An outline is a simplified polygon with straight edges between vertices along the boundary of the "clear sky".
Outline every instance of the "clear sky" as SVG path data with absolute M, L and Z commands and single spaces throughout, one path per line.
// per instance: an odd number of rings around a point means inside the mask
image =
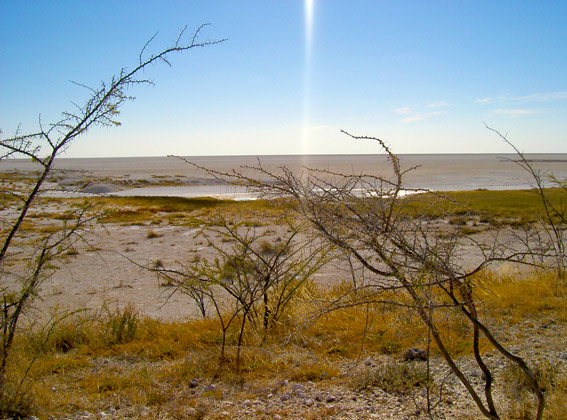
M 375 153 L 375 143 L 352 141 L 338 130 L 384 138 L 396 153 L 502 153 L 510 150 L 483 126 L 483 121 L 508 135 L 525 152 L 567 152 L 567 0 L 474 0 L 420 1 L 344 0 L 230 0 L 126 1 L 0 0 L 0 128 L 5 138 L 13 134 L 19 123 L 23 132 L 35 131 L 40 113 L 44 123 L 56 121 L 61 113 L 84 101 L 88 92 L 72 84 L 71 80 L 95 87 L 124 67 L 132 68 L 144 43 L 159 31 L 151 47 L 154 52 L 171 44 L 186 24 L 189 32 L 208 22 L 200 40 L 228 38 L 227 42 L 173 57 L 171 66 L 154 66 L 145 73 L 156 85 L 131 90 L 136 99 L 122 107 L 121 127 L 94 130 L 74 143 L 65 156 L 73 157 L 117 156 L 336 153 Z

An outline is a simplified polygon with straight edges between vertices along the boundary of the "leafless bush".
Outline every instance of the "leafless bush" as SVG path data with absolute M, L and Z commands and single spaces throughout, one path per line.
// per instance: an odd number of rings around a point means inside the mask
M 551 250 L 551 254 L 557 277 L 557 287 L 566 285 L 566 265 L 567 263 L 565 241 L 565 234 L 567 227 L 567 201 L 562 201 L 556 204 L 550 198 L 545 188 L 553 187 L 562 190 L 565 194 L 565 199 L 567 199 L 567 180 L 563 180 L 556 178 L 553 174 L 543 173 L 534 167 L 533 163 L 511 142 L 507 138 L 507 136 L 488 126 L 485 126 L 491 131 L 501 138 L 504 142 L 512 148 L 519 158 L 513 161 L 522 168 L 530 177 L 533 182 L 534 191 L 538 196 L 540 200 L 544 211 L 543 215 L 540 219 L 539 228 L 544 234 L 545 238 L 545 242 Z
M 221 325 L 222 337 L 220 361 L 224 362 L 228 331 L 234 322 L 240 322 L 237 335 L 237 372 L 240 359 L 240 353 L 247 324 L 261 328 L 265 339 L 269 329 L 278 324 L 300 289 L 325 262 L 329 248 L 310 237 L 301 237 L 304 233 L 302 227 L 288 222 L 287 232 L 281 236 L 280 241 L 275 241 L 269 232 L 261 232 L 256 228 L 230 223 L 220 217 L 200 232 L 214 254 L 211 258 L 203 257 L 187 264 L 179 263 L 177 267 L 153 266 L 153 270 L 170 284 L 175 285 L 177 290 L 189 296 L 197 305 L 202 315 L 207 316 L 206 309 L 212 307 L 215 315 Z
M 338 301 L 325 310 L 363 303 L 374 302 L 411 308 L 425 325 L 433 342 L 454 374 L 464 386 L 478 408 L 485 417 L 492 419 L 501 418 L 493 397 L 494 374 L 485 362 L 481 350 L 481 340 L 485 340 L 512 364 L 517 366 L 537 401 L 533 418 L 539 420 L 543 417 L 544 395 L 536 377 L 524 360 L 508 350 L 481 319 L 474 293 L 474 276 L 495 262 L 503 261 L 531 264 L 535 253 L 547 253 L 545 249 L 533 250 L 529 236 L 523 244 L 510 243 L 495 235 L 491 243 L 483 244 L 463 235 L 459 226 L 434 222 L 440 218 L 447 218 L 451 204 L 447 198 L 437 194 L 409 194 L 404 185 L 404 175 L 415 168 L 402 169 L 399 159 L 382 140 L 372 137 L 358 137 L 345 133 L 356 140 L 368 140 L 376 142 L 389 159 L 391 176 L 354 175 L 306 168 L 301 177 L 284 168 L 277 172 L 265 170 L 260 163 L 255 167 L 247 167 L 229 174 L 210 171 L 215 176 L 246 185 L 268 197 L 282 198 L 328 242 L 347 253 L 357 265 L 353 271 L 362 299 Z M 473 359 L 483 375 L 483 390 L 479 392 L 449 350 L 448 343 L 450 339 L 440 328 L 441 321 L 449 314 L 458 314 L 462 326 L 470 331 Z M 468 253 L 475 252 L 476 262 L 465 263 L 462 253 L 466 244 Z

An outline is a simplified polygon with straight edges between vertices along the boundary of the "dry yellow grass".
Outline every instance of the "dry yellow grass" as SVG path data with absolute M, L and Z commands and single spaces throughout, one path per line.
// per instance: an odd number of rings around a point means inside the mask
M 515 320 L 530 318 L 540 318 L 544 316 L 549 316 L 560 322 L 567 322 L 567 290 L 564 285 L 558 284 L 555 271 L 520 272 L 511 267 L 503 267 L 497 272 L 486 272 L 476 278 L 477 288 L 477 294 L 486 304 L 486 310 L 491 312 L 492 316 L 506 315 Z
M 424 346 L 427 332 L 409 311 L 369 304 L 332 311 L 306 324 L 304 311 L 308 306 L 306 301 L 296 303 L 293 313 L 276 328 L 262 344 L 260 331 L 252 330 L 246 334 L 239 373 L 234 371 L 236 331 L 229 331 L 229 346 L 224 364 L 219 368 L 219 345 L 221 334 L 218 324 L 211 319 L 188 322 L 166 322 L 142 317 L 129 309 L 120 312 L 92 314 L 84 312 L 66 318 L 53 326 L 48 335 L 44 330 L 21 333 L 13 354 L 12 386 L 17 386 L 24 377 L 26 401 L 19 401 L 22 411 L 45 415 L 58 415 L 77 410 L 97 411 L 121 401 L 132 407 L 149 407 L 172 410 L 176 407 L 194 407 L 226 396 L 218 389 L 198 398 L 191 397 L 189 381 L 197 377 L 201 383 L 209 383 L 216 377 L 230 386 L 236 394 L 242 382 L 261 384 L 284 377 L 296 381 L 331 381 L 341 377 L 340 363 L 353 363 L 362 356 L 375 353 L 396 355 L 411 346 Z M 499 274 L 489 273 L 478 279 L 478 294 L 485 303 L 483 317 L 507 323 L 513 329 L 519 319 L 537 319 L 543 312 L 563 326 L 567 321 L 567 294 L 563 288 L 557 293 L 552 274 L 536 273 L 524 276 L 504 272 Z M 460 327 L 458 316 L 447 316 L 440 325 L 452 351 L 456 356 L 470 349 L 470 332 Z M 547 418 L 559 420 L 565 414 L 555 403 L 567 397 L 567 379 L 557 373 L 547 391 L 550 409 Z M 311 285 L 309 292 L 297 299 L 311 299 L 316 295 L 319 301 L 330 298 L 337 290 L 324 292 Z

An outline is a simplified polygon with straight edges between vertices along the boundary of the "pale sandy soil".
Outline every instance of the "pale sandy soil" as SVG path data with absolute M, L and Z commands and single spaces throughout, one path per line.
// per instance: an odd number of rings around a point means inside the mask
M 189 298 L 158 279 L 156 273 L 149 270 L 158 261 L 166 267 L 171 268 L 190 262 L 195 258 L 214 258 L 213 250 L 202 236 L 198 235 L 199 228 L 170 225 L 165 221 L 161 224 L 124 225 L 113 223 L 95 224 L 92 232 L 86 235 L 84 240 L 76 244 L 76 255 L 64 255 L 60 270 L 55 271 L 44 283 L 35 306 L 38 314 L 48 314 L 54 310 L 93 309 L 107 308 L 111 310 L 132 306 L 141 314 L 165 320 L 184 320 L 198 316 L 197 307 Z M 348 264 L 341 259 L 322 267 L 312 278 L 319 284 L 328 285 L 351 280 L 351 274 Z M 475 242 L 465 242 L 458 252 L 464 264 L 472 265 L 479 260 L 477 241 L 490 244 L 493 239 L 493 231 L 488 229 L 473 236 Z M 266 224 L 266 220 L 258 220 L 260 226 L 252 229 L 259 235 L 267 231 L 275 238 L 283 236 L 285 227 L 275 224 Z M 499 241 L 512 239 L 509 233 L 508 237 L 500 236 Z M 438 221 L 441 226 L 448 221 Z
M 64 268 L 58 271 L 43 285 L 42 300 L 38 304 L 41 313 L 48 308 L 86 308 L 95 309 L 104 305 L 110 308 L 123 308 L 130 305 L 142 314 L 167 320 L 183 320 L 197 316 L 196 307 L 187 297 L 180 293 L 173 294 L 173 288 L 163 285 L 154 272 L 147 270 L 159 260 L 167 267 L 175 266 L 177 262 L 186 263 L 196 255 L 203 257 L 211 256 L 212 252 L 202 237 L 195 237 L 199 229 L 176 226 L 124 226 L 110 224 L 96 228 L 96 233 L 88 236 L 88 243 L 77 245 L 78 255 L 66 257 Z M 316 280 L 322 282 L 336 282 L 342 278 L 348 278 L 348 273 L 338 273 L 336 267 L 329 267 L 316 275 Z M 150 232 L 158 236 L 154 238 L 147 238 Z M 274 227 L 263 226 L 258 232 Z
M 75 244 L 73 253 L 63 256 L 56 269 L 42 284 L 38 299 L 34 303 L 34 318 L 52 313 L 78 309 L 98 310 L 104 308 L 111 310 L 132 307 L 141 314 L 165 320 L 185 320 L 198 316 L 197 308 L 193 302 L 181 293 L 174 293 L 174 288 L 164 284 L 151 269 L 158 261 L 166 267 L 173 268 L 191 261 L 195 258 L 214 258 L 213 250 L 202 235 L 198 235 L 200 228 L 172 225 L 165 218 L 160 224 L 147 222 L 140 224 L 94 223 L 89 231 Z M 314 280 L 321 283 L 336 283 L 351 275 L 333 263 L 314 275 Z M 268 231 L 272 238 L 283 237 L 285 227 L 272 224 L 266 224 L 266 220 L 258 220 L 259 227 L 249 228 L 259 235 Z M 70 208 L 62 204 L 51 204 L 42 207 L 43 216 L 61 214 Z M 22 254 L 11 261 L 10 270 L 21 271 L 26 261 Z M 19 240 L 23 248 L 15 247 L 16 252 L 30 250 L 35 236 Z M 39 219 L 34 218 L 39 227 L 49 227 L 52 223 L 50 216 Z M 12 209 L 0 210 L 0 217 L 11 218 L 16 216 Z M 4 281 L 10 281 L 10 276 L 5 276 Z M 218 244 L 223 244 L 216 234 Z M 208 235 L 214 239 L 215 235 Z

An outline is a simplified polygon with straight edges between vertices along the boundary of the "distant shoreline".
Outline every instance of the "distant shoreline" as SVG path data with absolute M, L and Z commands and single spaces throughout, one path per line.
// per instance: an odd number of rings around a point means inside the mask
M 210 175 L 180 159 L 169 157 L 129 157 L 125 158 L 61 158 L 56 161 L 54 175 L 59 186 L 68 189 L 77 186 L 108 184 L 118 191 L 107 191 L 119 195 L 162 195 L 188 197 L 214 196 L 218 197 L 241 196 L 246 193 L 220 182 Z M 401 154 L 400 158 L 402 170 L 417 167 L 405 175 L 405 187 L 411 189 L 420 188 L 441 191 L 486 189 L 490 190 L 527 189 L 533 187 L 533 181 L 517 162 L 517 154 Z M 350 175 L 364 174 L 387 177 L 393 175 L 386 155 L 354 155 L 277 155 L 255 156 L 205 156 L 185 157 L 197 165 L 226 173 L 236 170 L 252 173 L 247 167 L 256 167 L 259 161 L 264 169 L 276 173 L 285 167 L 297 175 L 309 168 Z M 529 154 L 524 155 L 542 174 L 552 174 L 558 179 L 567 179 L 567 153 L 547 154 Z M 39 165 L 26 159 L 10 159 L 0 162 L 0 172 L 32 172 L 39 170 Z

